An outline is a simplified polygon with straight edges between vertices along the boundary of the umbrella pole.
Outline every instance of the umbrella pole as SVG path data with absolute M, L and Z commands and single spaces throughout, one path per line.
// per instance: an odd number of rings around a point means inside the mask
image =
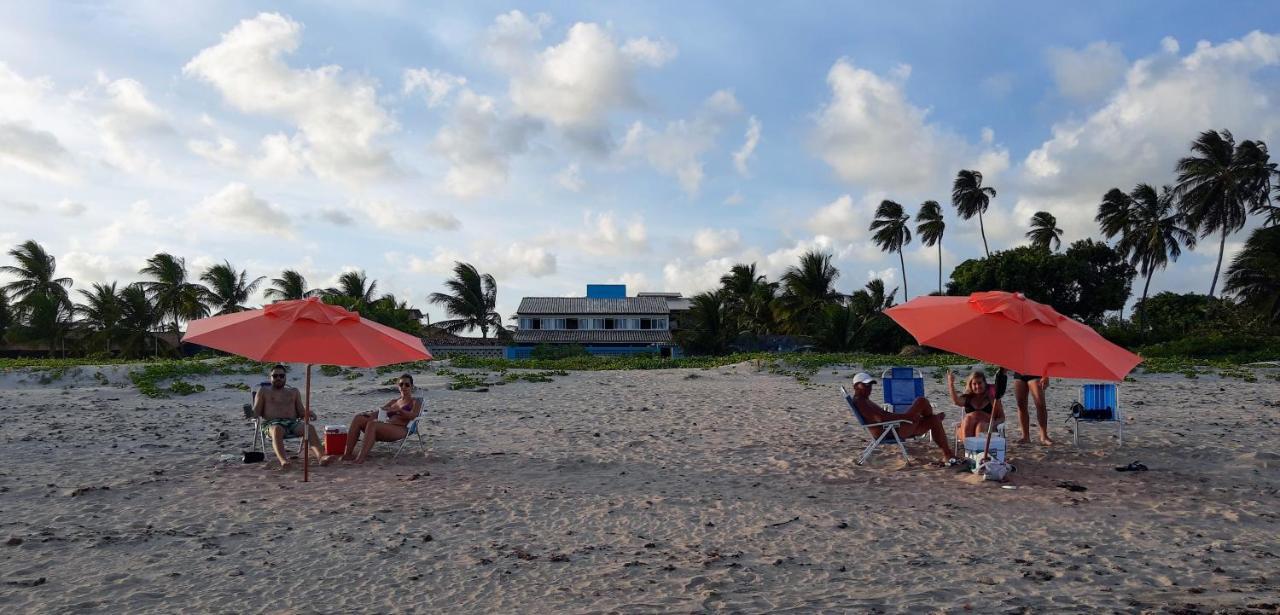
M 309 437 L 311 430 L 309 423 L 309 419 L 311 412 L 310 402 L 311 392 L 311 372 L 312 366 L 309 362 L 307 365 L 305 392 L 304 432 L 303 441 L 303 458 L 304 482 L 309 482 L 309 456 L 310 444 Z

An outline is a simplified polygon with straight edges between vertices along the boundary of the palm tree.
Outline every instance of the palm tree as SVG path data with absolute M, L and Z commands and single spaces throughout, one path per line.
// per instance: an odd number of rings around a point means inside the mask
M 1031 228 L 1025 235 L 1031 242 L 1032 246 L 1045 251 L 1049 251 L 1052 243 L 1052 250 L 1056 251 L 1061 245 L 1062 230 L 1056 227 L 1056 218 L 1050 213 L 1042 211 L 1034 214 L 1031 220 Z
M 203 285 L 189 281 L 184 259 L 167 253 L 159 253 L 146 260 L 147 265 L 138 272 L 153 278 L 149 281 L 139 282 L 160 315 L 172 317 L 174 335 L 180 333 L 179 321 L 201 318 L 209 315 L 209 310 L 204 301 L 208 291 Z
M 1224 290 L 1241 298 L 1245 305 L 1257 310 L 1273 324 L 1280 322 L 1280 226 L 1269 226 L 1254 230 L 1243 248 L 1235 257 L 1227 272 Z
M 28 339 L 47 340 L 51 354 L 60 336 L 72 308 L 67 289 L 73 284 L 71 278 L 56 276 L 56 259 L 34 240 L 28 240 L 8 252 L 18 265 L 0 267 L 0 271 L 16 278 L 0 290 L 8 295 L 11 305 L 10 309 L 13 319 L 24 326 L 20 334 Z
M 982 186 L 983 176 L 981 172 L 974 170 L 960 170 L 954 180 L 952 194 L 952 202 L 962 219 L 968 220 L 977 214 L 980 224 L 980 230 L 986 256 L 990 256 L 985 235 L 985 229 L 982 217 L 989 205 L 991 199 L 997 197 L 997 192 L 994 188 Z
M 24 303 L 36 296 L 49 297 L 66 304 L 69 300 L 67 290 L 72 284 L 71 278 L 56 278 L 56 259 L 46 252 L 42 246 L 33 240 L 27 240 L 7 253 L 16 260 L 17 266 L 0 266 L 0 271 L 18 278 L 3 287 L 19 312 L 23 310 Z
M 1196 243 L 1195 234 L 1186 228 L 1186 216 L 1175 208 L 1173 188 L 1165 185 L 1158 195 L 1154 187 L 1144 183 L 1136 186 L 1130 195 L 1133 205 L 1127 229 L 1120 243 L 1119 252 L 1129 257 L 1131 264 L 1135 265 L 1146 279 L 1140 304 L 1144 307 L 1139 313 L 1139 331 L 1143 331 L 1145 324 L 1145 304 L 1152 275 L 1157 270 L 1165 268 L 1170 260 L 1177 262 L 1184 244 L 1188 249 L 1194 248 Z
M 1249 141 L 1236 145 L 1232 134 L 1227 130 L 1210 130 L 1201 133 L 1191 146 L 1192 155 L 1181 159 L 1177 162 L 1178 182 L 1176 192 L 1179 207 L 1187 216 L 1188 222 L 1202 239 L 1217 232 L 1221 233 L 1219 254 L 1208 296 L 1214 295 L 1224 253 L 1227 236 L 1244 227 L 1248 210 L 1262 211 L 1269 203 L 1271 167 L 1269 163 L 1265 144 Z
M 237 271 L 227 260 L 223 263 L 211 266 L 201 276 L 201 280 L 209 284 L 205 300 L 211 307 L 217 309 L 216 315 L 220 315 L 244 311 L 249 309 L 244 305 L 265 278 L 260 276 L 252 280 L 248 280 L 246 271 Z
M 873 242 L 883 251 L 888 252 L 895 251 L 899 254 L 903 277 L 904 302 L 909 299 L 908 294 L 903 247 L 911 242 L 911 234 L 909 224 L 911 217 L 905 213 L 904 208 L 899 204 L 890 200 L 883 200 L 877 209 L 874 219 L 870 226 L 870 230 L 874 232 L 872 238 Z
M 279 278 L 273 278 L 271 282 L 272 286 L 264 291 L 264 296 L 269 299 L 280 300 L 296 300 L 318 295 L 323 291 L 319 289 L 308 290 L 306 279 L 295 270 L 284 270 Z
M 769 333 L 773 327 L 772 307 L 778 284 L 767 280 L 766 276 L 757 273 L 757 264 L 735 264 L 728 273 L 720 278 L 722 296 L 730 314 L 731 328 L 739 332 L 762 334 Z
M 103 350 L 109 353 L 115 340 L 119 336 L 122 314 L 120 300 L 116 282 L 110 284 L 94 283 L 91 290 L 78 290 L 85 301 L 74 308 L 74 312 L 81 317 L 81 322 L 93 329 L 103 342 Z
M 451 292 L 447 293 L 434 292 L 429 297 L 430 303 L 444 306 L 447 315 L 454 319 L 437 322 L 433 327 L 452 333 L 478 328 L 482 331 L 482 338 L 487 338 L 488 329 L 503 330 L 502 319 L 495 310 L 497 289 L 494 277 L 490 274 L 482 274 L 472 265 L 460 262 L 454 262 L 454 278 L 445 281 L 445 287 Z
M 942 208 L 937 201 L 929 200 L 923 203 L 916 217 L 917 226 L 916 230 L 922 243 L 930 248 L 936 244 L 938 248 L 938 265 L 939 294 L 943 294 L 942 279 L 942 241 L 946 226 Z
M 321 293 L 328 297 L 336 296 L 351 299 L 352 308 L 359 310 L 376 300 L 377 281 L 370 281 L 364 271 L 349 271 L 339 275 L 337 288 L 326 289 Z
M 834 282 L 839 276 L 839 272 L 831 263 L 831 255 L 810 250 L 801 256 L 798 266 L 789 267 L 781 278 L 782 291 L 779 301 L 782 314 L 788 328 L 792 333 L 803 334 L 811 333 L 825 306 L 839 302 L 842 296 L 834 288 Z
M 0 290 L 0 343 L 4 343 L 5 335 L 13 324 L 13 317 L 7 294 L 1 287 Z
M 1104 196 L 1095 219 L 1098 223 L 1105 238 L 1109 240 L 1119 235 L 1122 241 L 1130 226 L 1130 216 L 1134 206 L 1133 199 L 1127 194 L 1116 188 L 1112 188 Z
M 728 339 L 732 332 L 729 328 L 729 310 L 721 291 L 700 293 L 690 298 L 689 327 L 680 329 L 681 343 L 694 353 L 718 354 L 724 352 L 728 345 Z
M 369 319 L 392 328 L 414 335 L 420 335 L 424 332 L 422 325 L 417 315 L 421 313 L 416 311 L 407 302 L 398 300 L 393 294 L 386 294 L 367 306 L 364 316 Z
M 153 329 L 162 321 L 163 315 L 151 301 L 143 283 L 135 283 L 127 286 L 119 292 L 120 325 L 123 335 L 121 350 L 127 356 L 145 356 L 148 342 L 154 343 Z

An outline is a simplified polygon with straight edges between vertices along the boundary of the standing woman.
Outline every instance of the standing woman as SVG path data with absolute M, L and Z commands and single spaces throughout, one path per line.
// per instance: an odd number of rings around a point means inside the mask
M 948 368 L 947 375 L 949 393 L 954 404 L 964 408 L 964 414 L 957 428 L 957 437 L 963 443 L 963 438 L 977 436 L 987 431 L 989 422 L 994 421 L 995 426 L 1003 423 L 1005 417 L 1001 401 L 993 396 L 984 372 L 974 369 L 966 379 L 963 394 L 957 394 L 955 387 L 955 374 Z
M 1015 396 L 1022 433 L 1021 443 L 1030 443 L 1028 400 L 1028 393 L 1036 405 L 1036 416 L 1039 427 L 1039 435 L 1041 443 L 1047 445 L 1052 445 L 1053 441 L 1048 437 L 1047 408 L 1044 391 L 1049 385 L 1049 378 L 1025 374 L 1015 373 Z
M 397 383 L 399 396 L 384 404 L 380 409 L 388 415 L 386 421 L 378 421 L 376 412 L 359 413 L 354 417 L 349 427 L 345 453 L 342 460 L 363 463 L 367 458 L 371 449 L 376 441 L 396 442 L 408 436 L 408 424 L 420 415 L 423 405 L 423 398 L 414 396 L 414 386 L 412 376 L 406 373 L 399 377 Z M 357 442 L 362 436 L 363 440 L 359 455 L 355 453 Z

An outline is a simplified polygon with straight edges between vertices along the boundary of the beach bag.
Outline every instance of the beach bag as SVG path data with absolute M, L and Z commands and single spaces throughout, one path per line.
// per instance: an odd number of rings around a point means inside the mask
M 1074 402 L 1070 408 L 1072 418 L 1078 420 L 1084 420 L 1105 421 L 1112 420 L 1114 415 L 1112 408 L 1107 407 L 1096 409 L 1088 409 L 1078 402 Z
M 262 451 L 242 451 L 242 463 L 248 464 L 251 463 L 259 463 L 265 461 L 265 453 Z
M 1003 481 L 1012 470 L 1012 466 L 1003 461 L 994 458 L 986 461 L 978 466 L 978 474 L 982 476 L 984 480 L 995 481 Z

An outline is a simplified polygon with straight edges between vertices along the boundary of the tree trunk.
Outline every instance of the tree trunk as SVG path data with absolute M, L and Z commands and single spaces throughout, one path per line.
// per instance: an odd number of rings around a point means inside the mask
M 1225 242 L 1228 233 L 1228 229 L 1224 227 L 1221 240 L 1220 241 L 1220 249 L 1209 294 L 1210 299 L 1214 297 L 1216 286 L 1216 282 L 1218 278 L 1225 248 Z
M 939 239 L 938 244 L 938 260 L 939 264 L 938 281 L 938 289 L 939 295 L 943 294 L 942 279 L 942 252 L 941 239 Z
M 487 339 L 487 326 L 482 325 L 480 328 L 481 328 L 482 332 L 482 339 Z
M 903 274 L 903 283 L 904 303 L 908 301 L 909 297 L 907 288 L 907 275 L 905 271 L 905 263 L 902 250 L 900 247 L 899 252 L 901 269 Z
M 988 258 L 990 257 L 989 248 L 988 250 L 987 240 L 985 236 L 985 230 L 983 220 L 982 212 L 979 211 L 980 230 L 982 238 L 984 245 L 984 252 Z
M 1150 270 L 1147 274 L 1141 303 L 1142 308 L 1139 312 L 1139 329 L 1140 339 L 1145 333 L 1145 315 L 1146 307 L 1145 302 L 1148 295 L 1148 291 L 1152 276 L 1154 272 Z

